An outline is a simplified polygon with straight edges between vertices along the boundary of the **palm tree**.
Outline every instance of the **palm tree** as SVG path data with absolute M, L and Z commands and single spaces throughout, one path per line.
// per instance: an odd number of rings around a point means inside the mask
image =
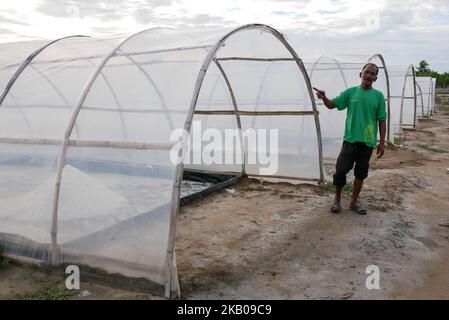
M 419 63 L 418 68 L 418 72 L 422 73 L 423 72 L 430 72 L 431 70 L 429 69 L 429 65 L 427 61 L 425 60 L 421 60 Z

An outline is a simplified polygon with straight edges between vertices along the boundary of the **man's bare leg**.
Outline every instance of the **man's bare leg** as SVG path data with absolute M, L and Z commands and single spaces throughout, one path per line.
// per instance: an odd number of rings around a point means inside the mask
M 358 180 L 360 179 L 355 178 L 353 184 L 353 190 L 352 199 L 350 205 L 350 207 L 353 207 L 357 202 L 361 189 L 363 185 L 363 180 Z
M 357 203 L 359 195 L 363 185 L 363 180 L 362 180 L 355 178 L 354 181 L 353 186 L 353 190 L 352 199 L 350 204 L 350 208 L 354 210 L 356 213 L 361 214 L 366 214 L 366 209 L 363 208 Z
M 331 212 L 337 213 L 341 211 L 341 195 L 343 187 L 336 187 L 335 198 L 334 203 L 331 208 Z
M 337 204 L 337 203 L 340 204 L 341 202 L 341 195 L 343 187 L 336 187 L 335 199 L 334 203 Z

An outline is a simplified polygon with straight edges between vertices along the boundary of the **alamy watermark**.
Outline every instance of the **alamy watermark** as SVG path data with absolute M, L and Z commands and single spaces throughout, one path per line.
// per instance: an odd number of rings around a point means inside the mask
M 74 265 L 69 265 L 68 267 L 67 265 L 65 272 L 68 276 L 66 279 L 65 284 L 67 289 L 72 290 L 79 290 L 80 288 L 80 270 L 78 266 Z
M 278 169 L 278 138 L 279 134 L 277 129 L 247 129 L 243 130 L 237 129 L 227 129 L 221 130 L 214 128 L 202 129 L 201 121 L 193 121 L 190 133 L 183 129 L 177 129 L 173 130 L 170 136 L 170 141 L 175 143 L 170 152 L 170 160 L 175 165 L 181 163 L 199 165 L 241 165 L 243 162 L 248 165 L 257 165 L 260 175 L 272 175 L 276 173 Z M 184 149 L 181 145 L 185 142 Z
M 380 270 L 378 266 L 376 265 L 370 265 L 366 267 L 365 273 L 370 275 L 366 278 L 365 284 L 366 288 L 370 290 L 376 289 L 380 289 Z

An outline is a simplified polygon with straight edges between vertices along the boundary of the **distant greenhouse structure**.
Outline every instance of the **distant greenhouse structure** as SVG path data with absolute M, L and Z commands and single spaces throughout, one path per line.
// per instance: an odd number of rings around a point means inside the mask
M 54 265 L 76 264 L 143 284 L 152 292 L 169 297 L 180 296 L 175 249 L 176 223 L 180 205 L 236 182 L 243 176 L 296 180 L 322 184 L 325 180 L 324 160 L 337 157 L 344 124 L 344 113 L 323 112 L 312 90 L 312 85 L 325 88 L 330 96 L 359 83 L 358 74 L 365 62 L 375 62 L 380 69 L 376 87 L 384 93 L 388 110 L 388 141 L 394 142 L 393 135 L 404 127 L 416 128 L 419 116 L 431 116 L 434 111 L 434 81 L 415 77 L 414 67 L 391 69 L 381 55 L 336 57 L 323 57 L 305 64 L 298 54 L 301 48 L 294 48 L 279 31 L 263 24 L 250 24 L 231 30 L 182 30 L 155 28 L 128 35 L 100 38 L 75 35 L 48 42 L 38 41 L 2 44 L 0 52 L 0 175 L 2 182 L 0 197 L 0 242 L 9 256 L 35 262 Z M 173 162 L 172 153 L 199 156 L 208 143 L 193 144 L 186 135 L 173 139 L 173 130 L 182 129 L 191 133 L 198 124 L 202 130 L 214 129 L 225 137 L 227 129 L 238 129 L 235 145 L 222 145 L 222 156 L 236 159 L 235 163 Z M 278 165 L 275 172 L 266 172 L 267 164 L 255 157 L 257 147 L 242 134 L 248 129 L 259 130 L 277 129 L 278 138 L 276 154 Z M 185 188 L 188 181 L 208 183 L 198 188 Z

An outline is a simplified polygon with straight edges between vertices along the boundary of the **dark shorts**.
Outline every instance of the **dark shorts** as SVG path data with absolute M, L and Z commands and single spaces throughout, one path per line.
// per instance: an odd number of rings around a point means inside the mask
M 346 175 L 354 166 L 354 176 L 360 180 L 364 180 L 368 175 L 369 165 L 369 161 L 374 149 L 361 142 L 349 143 L 351 142 L 344 141 L 339 155 L 336 164 L 336 171 L 333 177 L 333 184 L 337 187 L 343 187 L 346 183 Z

